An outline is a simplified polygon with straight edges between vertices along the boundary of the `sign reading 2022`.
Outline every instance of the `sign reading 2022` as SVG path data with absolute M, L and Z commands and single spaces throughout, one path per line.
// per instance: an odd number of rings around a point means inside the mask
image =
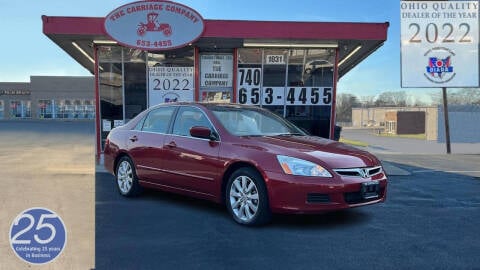
M 190 90 L 191 88 L 189 87 L 191 84 L 190 80 L 185 78 L 181 79 L 168 79 L 170 78 L 163 79 L 157 78 L 153 80 L 154 86 L 153 85 L 153 90 L 167 90 L 165 91 L 174 90 Z
M 238 68 L 238 89 L 237 102 L 241 104 L 262 105 L 330 105 L 332 101 L 332 87 L 275 87 L 265 86 L 261 87 L 261 68 Z

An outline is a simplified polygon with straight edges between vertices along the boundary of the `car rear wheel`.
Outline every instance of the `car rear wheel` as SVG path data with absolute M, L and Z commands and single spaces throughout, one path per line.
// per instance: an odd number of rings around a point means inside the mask
M 235 221 L 244 225 L 259 225 L 264 224 L 270 221 L 271 215 L 269 205 L 267 192 L 263 178 L 257 171 L 252 168 L 240 168 L 231 175 L 226 187 L 226 206 Z
M 133 163 L 129 157 L 123 156 L 119 161 L 116 170 L 116 180 L 118 189 L 121 194 L 128 197 L 134 196 L 140 194 L 141 188 L 138 183 L 138 181 Z

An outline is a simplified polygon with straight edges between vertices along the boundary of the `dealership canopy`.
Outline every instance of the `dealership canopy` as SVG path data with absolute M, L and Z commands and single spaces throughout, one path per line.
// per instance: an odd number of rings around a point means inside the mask
M 344 75 L 382 45 L 387 38 L 388 22 L 382 23 L 321 22 L 256 21 L 224 20 L 206 20 L 204 30 L 199 39 L 187 46 L 194 46 L 199 48 L 216 49 L 240 48 L 255 45 L 261 45 L 281 47 L 339 47 L 338 72 L 340 77 Z M 104 17 L 70 17 L 42 16 L 43 24 L 43 33 L 65 51 L 79 63 L 94 74 L 94 56 L 93 47 L 94 43 L 104 44 L 110 42 L 114 42 L 107 34 L 104 28 Z

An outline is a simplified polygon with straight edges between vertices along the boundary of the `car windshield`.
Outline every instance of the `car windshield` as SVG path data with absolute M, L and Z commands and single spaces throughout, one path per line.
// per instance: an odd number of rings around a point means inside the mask
M 213 106 L 209 108 L 231 135 L 242 136 L 277 136 L 306 135 L 306 133 L 291 123 L 267 110 L 253 107 Z

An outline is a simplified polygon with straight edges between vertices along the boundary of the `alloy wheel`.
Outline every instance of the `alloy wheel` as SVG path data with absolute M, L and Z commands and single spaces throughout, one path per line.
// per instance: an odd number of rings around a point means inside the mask
M 255 216 L 258 210 L 259 206 L 259 196 L 257 187 L 252 179 L 247 176 L 242 175 L 234 179 L 230 189 L 229 196 L 230 205 L 234 215 L 239 219 L 245 222 L 251 221 Z
M 123 160 L 118 167 L 117 176 L 117 183 L 120 190 L 123 194 L 127 194 L 131 189 L 133 184 L 133 171 L 131 166 L 129 162 L 125 160 Z

